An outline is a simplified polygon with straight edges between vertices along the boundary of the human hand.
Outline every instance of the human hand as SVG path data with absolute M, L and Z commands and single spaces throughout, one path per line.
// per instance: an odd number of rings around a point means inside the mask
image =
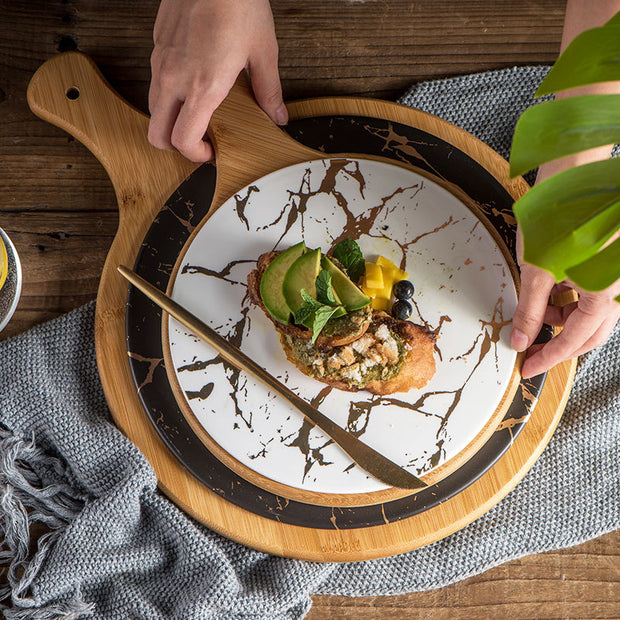
M 178 151 L 192 161 L 203 162 L 213 158 L 213 147 L 204 137 L 212 114 L 229 92 L 240 72 L 248 68 L 254 93 L 260 106 L 278 124 L 286 124 L 288 117 L 283 101 L 278 71 L 278 49 L 269 0 L 162 0 L 154 27 L 154 47 L 151 57 L 152 78 L 149 94 L 149 107 L 151 114 L 147 139 L 157 148 Z
M 517 352 L 528 349 L 522 369 L 522 375 L 526 378 L 541 374 L 559 363 L 587 352 L 606 342 L 620 317 L 620 303 L 614 301 L 614 297 L 620 295 L 620 280 L 604 291 L 594 293 L 581 290 L 569 281 L 556 284 L 551 273 L 532 265 L 521 263 L 521 288 L 518 305 L 512 322 L 511 345 Z M 543 323 L 564 328 L 561 332 L 545 344 L 532 345 L 541 328 Z M 578 294 L 578 301 L 562 306 L 553 305 L 549 300 L 549 296 L 567 290 L 575 290 Z
M 517 308 L 512 322 L 511 345 L 517 351 L 528 350 L 521 374 L 526 378 L 543 373 L 559 363 L 587 352 L 603 344 L 607 340 L 620 317 L 620 304 L 613 299 L 620 294 L 620 280 L 604 291 L 596 292 L 585 292 L 569 281 L 556 284 L 552 274 L 538 267 L 525 263 L 522 257 L 522 242 L 520 230 L 517 234 L 517 254 L 521 272 L 521 288 Z M 538 183 L 564 169 L 607 157 L 610 150 L 608 146 L 579 153 L 541 166 L 537 178 Z M 545 344 L 532 345 L 541 328 L 543 323 L 564 328 L 561 332 Z M 550 295 L 573 289 L 578 295 L 578 301 L 562 306 L 550 304 Z

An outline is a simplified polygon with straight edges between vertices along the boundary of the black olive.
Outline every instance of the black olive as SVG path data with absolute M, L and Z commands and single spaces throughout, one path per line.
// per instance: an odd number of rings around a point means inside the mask
M 414 287 L 413 283 L 407 280 L 401 280 L 394 285 L 393 289 L 394 295 L 397 299 L 404 300 L 409 299 L 413 296 L 414 292 Z
M 408 301 L 400 299 L 395 302 L 392 307 L 392 314 L 395 318 L 399 319 L 404 320 L 408 319 L 411 315 L 413 310 L 412 305 Z

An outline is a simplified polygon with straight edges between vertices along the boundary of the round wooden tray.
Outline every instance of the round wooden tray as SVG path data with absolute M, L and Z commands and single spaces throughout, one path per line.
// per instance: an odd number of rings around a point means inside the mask
M 352 493 L 353 483 L 342 493 L 321 493 L 274 482 L 280 473 L 258 475 L 256 466 L 242 464 L 213 439 L 194 414 L 171 366 L 167 316 L 133 286 L 127 297 L 126 330 L 130 365 L 143 407 L 166 446 L 208 488 L 248 511 L 285 523 L 319 529 L 354 529 L 404 519 L 440 504 L 470 485 L 500 458 L 519 433 L 538 398 L 545 376 L 519 381 L 518 369 L 512 369 L 518 388 L 513 396 L 511 389 L 475 440 L 441 465 L 421 474 L 430 487 L 414 493 L 392 488 L 374 492 Z M 514 226 L 510 226 L 512 198 L 488 171 L 452 145 L 416 127 L 366 116 L 340 115 L 291 120 L 286 130 L 298 140 L 328 152 L 348 150 L 364 154 L 364 160 L 383 153 L 404 161 L 422 174 L 440 173 L 443 187 L 466 187 L 468 194 L 460 198 L 494 236 L 509 264 L 514 264 L 507 246 L 514 247 L 515 235 Z M 197 230 L 209 229 L 211 216 L 216 217 L 225 206 L 209 212 L 216 180 L 215 167 L 206 163 L 191 174 L 166 201 L 143 240 L 133 269 L 161 290 L 170 290 L 175 274 L 188 269 L 202 295 L 197 312 L 205 311 L 206 320 L 221 310 L 208 304 L 203 277 L 244 280 L 244 275 L 213 271 L 214 264 L 187 267 L 183 252 Z M 288 433 L 286 443 L 293 459 L 302 456 L 305 475 L 317 472 L 324 476 L 334 462 L 321 451 L 309 451 L 303 424 L 298 442 Z M 216 406 L 211 398 L 216 368 L 198 355 L 185 370 L 200 376 L 192 391 L 208 408 Z M 481 325 L 488 346 L 471 346 L 470 355 L 493 353 L 492 340 L 498 336 L 502 320 L 494 327 Z M 362 412 L 369 424 L 372 404 L 381 401 L 359 394 L 346 409 Z M 253 414 L 235 411 L 232 431 L 235 436 L 252 426 Z M 327 170 L 348 166 L 349 159 L 341 156 L 330 160 Z M 235 374 L 221 376 L 226 391 L 240 384 Z M 228 225 L 241 224 L 236 201 Z M 416 149 L 394 149 L 398 135 L 400 144 L 416 144 Z M 427 453 L 427 463 L 442 452 L 430 448 Z M 243 213 L 254 210 L 252 201 L 244 202 Z M 241 259 L 245 248 L 243 243 L 234 256 Z M 551 338 L 551 329 L 545 329 L 541 340 Z M 239 323 L 233 321 L 235 334 L 239 334 Z M 462 240 L 467 245 L 467 225 Z M 440 313 L 445 315 L 446 308 L 440 303 Z M 266 411 L 261 408 L 259 426 Z M 246 453 L 256 455 L 257 446 Z M 288 473 L 296 468 L 292 459 Z M 293 428 L 301 421 L 294 416 Z M 385 422 L 382 414 L 375 424 Z M 414 398 L 424 398 L 424 390 Z M 335 512 L 322 507 L 338 507 Z M 248 195 L 243 189 L 236 196 Z M 304 176 L 309 168 L 303 163 Z M 162 360 L 154 368 L 153 360 Z M 270 441 L 268 435 L 258 441 Z
M 28 104 L 37 115 L 69 132 L 87 146 L 106 168 L 116 191 L 119 207 L 119 229 L 104 266 L 98 297 L 95 330 L 98 364 L 104 391 L 116 424 L 140 448 L 156 471 L 161 490 L 189 514 L 225 536 L 261 550 L 285 556 L 318 561 L 355 561 L 391 555 L 429 544 L 469 524 L 503 498 L 527 472 L 547 444 L 559 420 L 570 390 L 575 362 L 562 363 L 549 373 L 531 417 L 504 456 L 485 474 L 465 490 L 440 505 L 401 521 L 359 529 L 336 530 L 316 529 L 285 524 L 245 511 L 207 489 L 171 454 L 157 434 L 141 406 L 128 363 L 125 332 L 126 284 L 116 270 L 117 264 L 133 265 L 140 245 L 162 204 L 197 166 L 177 154 L 155 150 L 147 141 L 148 118 L 124 102 L 108 85 L 88 57 L 72 51 L 46 62 L 34 75 L 28 90 Z M 326 98 L 297 102 L 288 106 L 291 118 L 339 115 L 369 116 L 415 126 L 450 143 L 482 165 L 517 199 L 528 188 L 522 179 L 509 180 L 507 163 L 488 147 L 465 132 L 433 116 L 388 102 L 347 98 L 337 99 Z M 228 195 L 268 170 L 245 174 L 242 164 L 217 188 L 220 197 Z M 66 94 L 69 89 L 77 89 L 79 96 L 70 100 Z M 270 154 L 262 152 L 261 160 Z

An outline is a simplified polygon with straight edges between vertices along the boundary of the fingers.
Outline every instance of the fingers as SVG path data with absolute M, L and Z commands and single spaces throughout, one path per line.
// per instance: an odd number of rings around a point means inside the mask
M 579 302 L 569 304 L 561 308 L 549 307 L 546 316 L 552 319 L 545 322 L 564 326 L 562 332 L 544 345 L 534 345 L 530 350 L 522 369 L 522 376 L 526 378 L 540 374 L 547 371 L 558 363 L 571 359 L 602 345 L 609 337 L 620 317 L 619 306 L 605 297 L 594 294 L 583 294 Z
M 555 283 L 552 275 L 544 270 L 528 265 L 523 265 L 521 273 L 521 288 L 518 303 L 512 323 L 511 336 L 511 347 L 517 351 L 524 351 L 532 344 L 541 329 L 549 301 L 549 296 Z
M 205 138 L 206 131 L 213 113 L 228 93 L 236 77 L 235 74 L 230 81 L 206 86 L 197 86 L 185 101 L 181 101 L 169 92 L 165 90 L 161 90 L 154 107 L 149 125 L 148 136 L 149 142 L 158 148 L 168 150 L 177 150 L 191 161 L 198 162 L 210 161 L 213 157 L 213 147 Z
M 171 132 L 170 139 L 172 146 L 191 161 L 198 162 L 210 161 L 213 157 L 213 148 L 211 144 L 203 139 L 213 112 L 221 100 L 214 105 L 211 100 L 205 101 L 202 106 L 199 97 L 195 97 L 183 103 Z
M 570 315 L 577 307 L 578 303 L 574 302 L 561 306 L 548 306 L 545 312 L 544 319 L 544 323 L 553 326 L 563 326 Z
M 192 161 L 197 162 L 208 161 L 213 158 L 213 147 L 205 138 L 208 125 L 213 113 L 227 95 L 239 72 L 232 71 L 229 81 L 215 83 L 195 89 L 183 103 L 171 91 L 159 88 L 154 82 L 149 93 L 149 101 L 152 115 L 149 125 L 148 135 L 149 143 L 158 148 L 168 150 L 176 150 Z M 288 114 L 282 98 L 282 92 L 277 67 L 277 55 L 270 59 L 261 57 L 260 61 L 252 64 L 252 85 L 258 102 L 268 115 L 278 124 L 283 125 L 288 122 Z
M 561 333 L 553 338 L 536 352 L 525 360 L 522 370 L 523 377 L 528 378 L 543 373 L 562 361 L 570 359 L 576 355 L 578 350 L 591 338 L 601 325 L 601 317 L 596 313 L 588 314 L 578 307 L 567 318 Z
M 616 318 L 612 317 L 604 322 L 594 333 L 584 345 L 573 354 L 574 357 L 584 354 L 604 344 L 609 338 L 617 322 Z
M 174 150 L 171 139 L 171 135 L 179 113 L 182 103 L 172 93 L 165 93 L 158 97 L 156 104 L 151 107 L 151 117 L 148 130 L 148 139 L 151 144 L 157 148 L 167 150 Z
M 238 70 L 228 82 L 203 86 L 200 90 L 196 90 L 183 102 L 173 95 L 171 91 L 160 89 L 154 82 L 149 93 L 149 104 L 152 112 L 148 133 L 149 142 L 157 148 L 168 150 L 176 150 L 192 161 L 197 162 L 210 161 L 213 157 L 213 147 L 205 138 L 208 125 L 213 113 L 227 95 L 237 76 Z M 277 67 L 277 55 L 270 59 L 261 57 L 260 61 L 252 64 L 252 84 L 258 103 L 277 124 L 283 125 L 288 122 L 288 114 L 282 98 L 282 92 Z
M 160 85 L 159 80 L 154 79 L 149 92 L 149 105 L 151 112 L 148 134 L 149 143 L 158 148 L 168 150 L 176 150 L 192 161 L 203 162 L 213 158 L 213 146 L 204 138 L 213 113 L 230 91 L 240 69 L 231 70 L 229 66 L 223 73 L 227 78 L 197 81 L 187 96 L 175 95 L 176 90 L 170 86 L 170 79 L 165 88 Z M 276 51 L 269 54 L 259 56 L 257 61 L 251 63 L 252 71 L 252 86 L 259 104 L 275 122 L 282 125 L 288 123 L 288 114 L 282 98 L 282 94 L 277 65 L 277 46 Z
M 277 46 L 276 48 L 268 53 L 258 54 L 249 64 L 249 68 L 252 86 L 257 101 L 261 107 L 277 125 L 285 125 L 288 121 L 288 113 L 283 100 L 281 85 L 278 70 L 278 65 Z
M 150 86 L 148 96 L 148 108 L 151 114 L 156 107 L 158 100 L 160 92 L 160 88 L 158 82 L 152 80 Z

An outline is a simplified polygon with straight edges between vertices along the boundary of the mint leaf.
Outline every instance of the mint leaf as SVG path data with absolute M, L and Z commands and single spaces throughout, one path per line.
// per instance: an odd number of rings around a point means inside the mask
M 300 293 L 303 303 L 299 310 L 295 313 L 294 318 L 296 324 L 304 326 L 313 331 L 312 340 L 313 345 L 325 325 L 335 312 L 342 309 L 342 305 L 337 305 L 333 306 L 324 304 L 312 297 L 305 289 L 301 289 Z
M 324 305 L 315 311 L 313 324 L 312 328 L 313 332 L 311 343 L 314 344 L 323 328 L 327 322 L 331 317 L 339 308 L 339 306 L 334 307 Z
M 302 325 L 310 329 L 312 329 L 314 321 L 314 315 L 317 310 L 324 306 L 320 302 L 313 298 L 304 288 L 299 291 L 303 301 L 302 305 L 294 316 L 295 323 Z
M 312 330 L 314 319 L 315 309 L 308 305 L 302 305 L 302 307 L 295 313 L 294 320 L 296 324 L 304 326 Z
M 317 300 L 325 305 L 334 306 L 338 305 L 338 302 L 335 297 L 332 289 L 331 274 L 326 270 L 322 268 L 317 277 L 315 283 L 317 294 Z
M 333 255 L 345 268 L 350 279 L 356 284 L 365 273 L 365 262 L 360 248 L 356 241 L 346 238 L 339 242 L 334 249 Z
M 300 294 L 304 303 L 303 305 L 309 305 L 313 309 L 317 309 L 323 305 L 322 303 L 318 301 L 307 292 L 306 289 L 301 289 Z

